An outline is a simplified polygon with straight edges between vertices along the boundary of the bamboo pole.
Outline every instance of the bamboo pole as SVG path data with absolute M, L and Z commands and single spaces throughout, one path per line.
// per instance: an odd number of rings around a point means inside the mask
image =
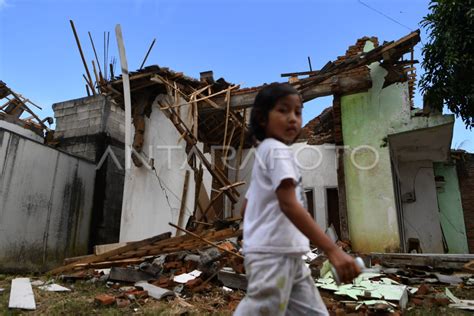
M 71 19 L 70 21 L 71 27 L 73 31 L 74 36 L 78 47 L 83 64 L 85 68 L 88 80 L 88 82 L 91 88 L 94 95 L 96 94 L 95 91 L 94 87 L 92 84 L 92 78 L 89 71 L 80 43 L 74 24 L 74 23 Z

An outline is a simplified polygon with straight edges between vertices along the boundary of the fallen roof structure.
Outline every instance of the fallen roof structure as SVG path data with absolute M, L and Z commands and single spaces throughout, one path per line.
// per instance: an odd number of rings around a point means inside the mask
M 46 132 L 51 130 L 45 125 L 45 121 L 52 125 L 53 120 L 50 116 L 44 119 L 40 119 L 30 108 L 27 104 L 29 104 L 41 109 L 41 108 L 30 100 L 15 92 L 2 81 L 0 81 L 0 101 L 5 100 L 7 102 L 0 106 L 0 119 L 17 125 L 30 130 L 42 137 L 44 137 Z M 26 117 L 21 116 L 26 113 L 30 115 Z

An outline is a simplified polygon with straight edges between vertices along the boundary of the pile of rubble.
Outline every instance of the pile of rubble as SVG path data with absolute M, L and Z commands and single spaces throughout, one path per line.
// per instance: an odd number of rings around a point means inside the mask
M 49 272 L 57 278 L 46 283 L 39 280 L 32 282 L 27 278 L 17 278 L 12 281 L 9 308 L 36 309 L 32 285 L 43 291 L 70 292 L 77 282 L 88 284 L 102 284 L 102 291 L 93 295 L 94 306 L 105 306 L 138 311 L 138 306 L 147 306 L 152 302 L 161 301 L 179 305 L 186 310 L 192 308 L 201 295 L 218 299 L 217 304 L 230 313 L 234 310 L 243 296 L 247 286 L 241 250 L 241 231 L 234 226 L 218 230 L 212 229 L 198 233 L 187 231 L 185 236 L 170 237 L 170 233 L 160 235 L 137 242 L 97 247 L 94 255 L 67 259 L 65 265 Z M 474 290 L 473 261 L 466 263 L 470 255 L 454 256 L 448 261 L 449 255 L 381 254 L 361 255 L 367 267 L 363 269 L 362 274 L 350 284 L 337 285 L 331 270 L 331 266 L 324 254 L 315 249 L 303 257 L 330 312 L 337 315 L 351 313 L 365 314 L 380 313 L 400 313 L 415 308 L 451 308 L 474 310 L 474 300 L 459 299 L 453 292 Z M 338 245 L 347 252 L 351 253 L 350 242 L 337 241 Z M 209 306 L 210 312 L 216 306 Z M 60 280 L 62 285 L 54 283 Z

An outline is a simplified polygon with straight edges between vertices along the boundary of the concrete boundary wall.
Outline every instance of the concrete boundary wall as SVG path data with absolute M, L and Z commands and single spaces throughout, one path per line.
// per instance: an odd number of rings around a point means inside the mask
M 84 255 L 87 251 L 95 178 L 95 165 L 85 160 L 36 142 L 5 129 L 0 129 L 0 271 L 42 271 L 61 263 L 65 257 Z

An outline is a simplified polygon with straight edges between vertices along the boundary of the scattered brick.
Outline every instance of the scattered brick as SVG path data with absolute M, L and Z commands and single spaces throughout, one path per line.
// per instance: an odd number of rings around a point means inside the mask
M 186 286 L 190 288 L 194 288 L 198 286 L 203 283 L 202 279 L 198 278 L 191 280 L 186 283 Z
M 95 297 L 95 301 L 100 304 L 106 306 L 106 305 L 110 305 L 114 303 L 115 301 L 115 297 L 107 294 L 100 294 Z
M 430 286 L 426 284 L 421 284 L 423 285 L 420 285 L 416 293 L 416 295 L 425 295 L 433 292 L 433 288 Z
M 144 290 L 131 290 L 133 291 L 128 291 L 124 294 L 130 295 L 134 295 L 133 296 L 138 299 L 143 298 L 144 298 L 148 297 L 148 291 Z

